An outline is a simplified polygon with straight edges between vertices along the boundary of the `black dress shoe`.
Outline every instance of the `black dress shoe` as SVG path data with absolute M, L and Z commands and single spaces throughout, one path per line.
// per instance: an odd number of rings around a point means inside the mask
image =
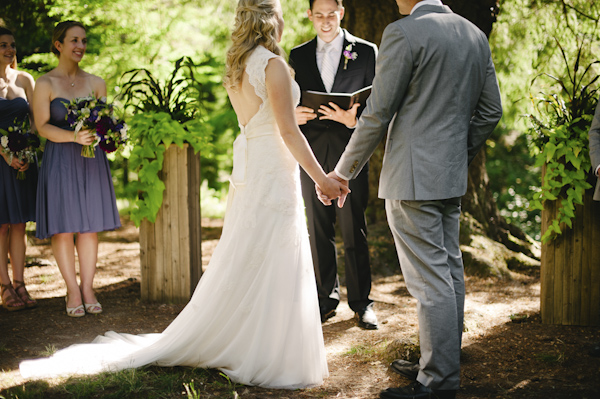
M 414 363 L 401 359 L 397 359 L 392 362 L 390 368 L 395 372 L 409 379 L 409 380 L 416 381 L 417 376 L 420 369 L 419 363 Z
M 434 390 L 425 386 L 418 382 L 416 382 L 408 386 L 399 388 L 388 388 L 380 393 L 380 398 L 383 399 L 455 399 L 457 390 Z
M 320 308 L 321 321 L 322 323 L 329 319 L 330 318 L 334 317 L 336 315 L 336 311 L 334 307 L 334 309 L 326 308 Z
M 373 310 L 370 307 L 355 313 L 355 316 L 357 319 L 358 326 L 363 329 L 372 330 L 378 329 L 378 323 L 377 318 Z

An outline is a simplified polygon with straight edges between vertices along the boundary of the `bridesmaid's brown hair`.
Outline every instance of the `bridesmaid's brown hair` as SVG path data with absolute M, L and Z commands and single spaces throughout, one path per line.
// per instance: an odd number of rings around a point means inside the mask
M 86 30 L 83 24 L 77 21 L 73 21 L 69 20 L 70 21 L 63 21 L 57 24 L 53 32 L 52 39 L 51 50 L 57 57 L 61 55 L 54 43 L 58 40 L 62 44 L 68 30 L 73 27 L 77 26 L 82 28 L 82 29 Z

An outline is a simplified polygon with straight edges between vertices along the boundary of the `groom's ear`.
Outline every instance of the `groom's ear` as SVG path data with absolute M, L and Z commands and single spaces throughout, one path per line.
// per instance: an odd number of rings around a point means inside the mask
M 342 20 L 344 16 L 345 12 L 345 9 L 342 5 L 342 8 L 341 6 L 339 10 L 340 16 L 340 20 Z
M 312 12 L 310 8 L 307 11 L 307 15 L 310 21 L 312 21 Z

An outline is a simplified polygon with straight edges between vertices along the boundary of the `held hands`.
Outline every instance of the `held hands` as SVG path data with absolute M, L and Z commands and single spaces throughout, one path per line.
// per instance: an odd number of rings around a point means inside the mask
M 348 181 L 341 178 L 333 171 L 327 175 L 329 182 L 327 187 L 332 187 L 331 190 L 333 191 L 327 191 L 323 189 L 324 184 L 321 186 L 315 184 L 315 188 L 318 199 L 325 205 L 329 206 L 335 198 L 338 198 L 338 205 L 340 208 L 344 205 L 347 195 L 351 192 L 348 186 Z M 329 185 L 331 183 L 333 187 Z
M 330 107 L 328 107 L 322 104 L 318 112 L 323 115 L 318 118 L 321 120 L 332 120 L 340 123 L 345 125 L 346 127 L 351 128 L 355 127 L 357 122 L 356 117 L 358 108 L 360 107 L 360 103 L 355 103 L 350 109 L 346 110 L 342 109 L 336 104 L 332 102 L 328 102 Z

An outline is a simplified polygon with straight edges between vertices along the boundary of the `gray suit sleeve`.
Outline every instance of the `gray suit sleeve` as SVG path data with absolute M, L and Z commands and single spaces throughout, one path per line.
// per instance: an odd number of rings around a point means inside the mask
M 600 164 L 600 102 L 599 100 L 594 116 L 589 133 L 589 147 L 590 157 L 592 166 L 592 170 L 595 174 Z
M 409 43 L 402 29 L 394 24 L 390 24 L 384 31 L 376 63 L 376 71 L 371 94 L 367 101 L 367 105 L 348 144 L 335 169 L 338 175 L 347 179 L 351 179 L 357 176 L 373 153 L 384 136 L 391 121 L 397 111 L 404 96 L 410 80 L 412 69 L 412 56 Z
M 501 97 L 495 71 L 495 68 L 490 54 L 487 65 L 485 82 L 480 96 L 470 122 L 468 138 L 468 163 L 470 164 L 492 133 L 502 115 Z

